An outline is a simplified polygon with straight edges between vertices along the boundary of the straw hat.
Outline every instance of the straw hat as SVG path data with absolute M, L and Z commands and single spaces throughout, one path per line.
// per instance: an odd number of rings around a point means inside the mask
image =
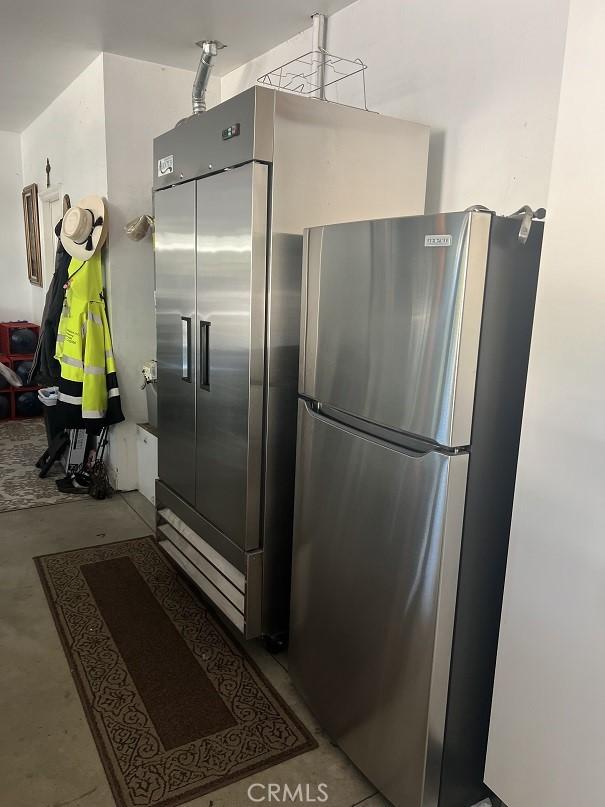
M 107 210 L 105 202 L 100 196 L 92 195 L 85 197 L 67 211 L 63 217 L 60 238 L 64 248 L 72 257 L 85 261 L 92 257 L 97 250 L 101 248 L 107 236 Z

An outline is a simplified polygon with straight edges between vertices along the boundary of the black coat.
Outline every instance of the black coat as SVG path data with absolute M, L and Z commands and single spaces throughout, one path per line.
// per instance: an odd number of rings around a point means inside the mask
M 55 272 L 46 299 L 42 317 L 39 339 L 27 382 L 47 386 L 57 386 L 61 373 L 60 363 L 54 358 L 59 324 L 65 295 L 65 288 L 68 278 L 68 269 L 71 257 L 65 250 L 59 238 L 55 260 Z M 61 221 L 55 229 L 56 236 L 60 237 Z

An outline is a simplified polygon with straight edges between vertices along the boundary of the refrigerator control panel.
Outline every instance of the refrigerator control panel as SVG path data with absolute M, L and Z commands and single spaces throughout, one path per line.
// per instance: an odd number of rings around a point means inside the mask
M 228 140 L 234 137 L 239 136 L 240 132 L 240 124 L 236 123 L 222 130 L 222 140 Z

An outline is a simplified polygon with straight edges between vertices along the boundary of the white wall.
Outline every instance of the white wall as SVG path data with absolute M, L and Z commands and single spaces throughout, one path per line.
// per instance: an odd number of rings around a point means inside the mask
M 568 0 L 509 0 L 505 3 L 480 0 L 360 0 L 328 18 L 328 50 L 338 55 L 363 59 L 367 64 L 367 94 L 370 110 L 430 125 L 432 130 L 426 212 L 460 209 L 480 202 L 508 214 L 523 204 L 546 205 L 566 27 Z M 221 90 L 224 100 L 253 84 L 260 74 L 310 49 L 311 37 L 309 30 L 223 78 Z M 356 77 L 328 91 L 328 97 L 346 103 L 361 103 L 360 83 Z
M 572 0 L 542 261 L 519 462 L 487 764 L 486 781 L 510 807 L 603 805 L 602 771 L 605 754 L 605 495 L 605 278 L 599 225 L 605 208 L 605 152 L 603 142 L 605 115 L 601 89 L 605 84 L 605 6 L 601 0 Z
M 31 287 L 28 279 L 25 246 L 24 222 L 21 192 L 24 184 L 22 179 L 20 135 L 15 133 L 0 131 L 0 321 L 31 318 Z
M 80 198 L 92 192 L 107 197 L 107 168 L 105 134 L 105 114 L 102 55 L 100 55 L 23 131 L 21 140 L 22 150 L 23 184 L 37 183 L 40 192 L 46 188 L 46 158 L 51 159 L 51 185 L 61 185 L 61 193 L 69 194 L 73 205 Z M 32 286 L 33 320 L 39 322 L 44 304 L 44 291 Z
M 123 407 L 127 422 L 113 429 L 110 459 L 119 489 L 127 490 L 137 487 L 136 424 L 147 420 L 146 393 L 140 389 L 142 364 L 156 356 L 154 292 L 154 264 L 152 242 L 149 237 L 139 242 L 129 241 L 124 232 L 124 225 L 135 216 L 152 212 L 153 154 L 153 138 L 176 125 L 177 121 L 191 113 L 191 89 L 195 73 L 111 54 L 103 54 L 104 73 L 105 117 L 110 225 L 107 270 L 109 311 Z M 207 96 L 208 107 L 217 102 L 219 85 L 217 80 L 211 82 Z

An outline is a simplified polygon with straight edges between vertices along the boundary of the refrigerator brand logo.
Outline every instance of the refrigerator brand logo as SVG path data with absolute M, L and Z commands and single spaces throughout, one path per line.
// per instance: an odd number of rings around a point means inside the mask
M 452 235 L 425 235 L 424 246 L 427 247 L 447 247 L 451 246 L 452 242 Z
M 174 169 L 174 156 L 170 155 L 165 157 L 158 160 L 158 178 L 168 174 L 172 173 Z

